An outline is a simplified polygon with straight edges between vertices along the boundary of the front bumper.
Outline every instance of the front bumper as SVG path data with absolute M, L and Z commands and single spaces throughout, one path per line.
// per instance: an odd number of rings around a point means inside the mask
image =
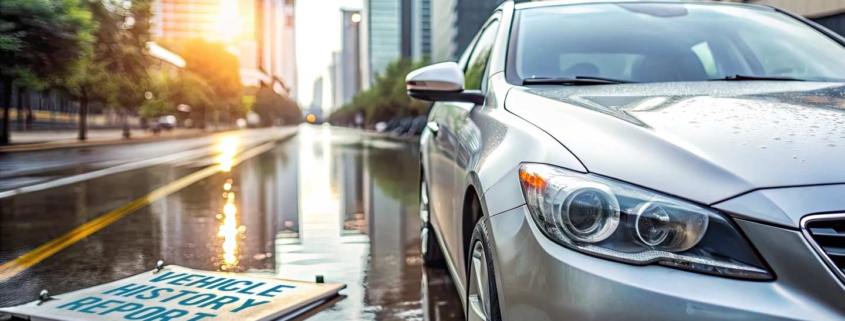
M 764 259 L 774 271 L 777 280 L 764 282 L 739 280 L 689 272 L 656 265 L 638 266 L 597 258 L 570 250 L 551 241 L 540 232 L 530 217 L 527 207 L 521 206 L 489 218 L 499 293 L 500 309 L 505 320 L 797 320 L 845 320 L 845 289 L 807 243 L 799 232 L 746 221 L 737 222 Z

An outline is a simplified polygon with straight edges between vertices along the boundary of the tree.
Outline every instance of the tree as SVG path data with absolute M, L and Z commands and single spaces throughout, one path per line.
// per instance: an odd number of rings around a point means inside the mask
M 79 100 L 79 132 L 78 139 L 84 141 L 87 137 L 87 119 L 89 102 L 98 102 L 106 104 L 113 104 L 116 100 L 117 88 L 111 78 L 108 68 L 115 66 L 115 51 L 119 49 L 120 25 L 123 19 L 110 11 L 102 1 L 98 0 L 87 1 L 87 7 L 92 16 L 92 26 L 95 41 L 92 51 L 86 53 L 80 60 L 78 71 L 61 81 L 69 93 Z
M 164 116 L 172 113 L 176 106 L 171 99 L 174 94 L 171 87 L 176 81 L 168 77 L 167 73 L 152 73 L 148 78 L 145 95 L 149 93 L 140 107 L 138 113 L 141 117 L 150 118 Z
M 242 102 L 243 88 L 239 72 L 240 66 L 237 56 L 228 51 L 223 44 L 208 42 L 202 39 L 193 39 L 182 42 L 163 42 L 163 46 L 181 56 L 186 62 L 185 70 L 197 75 L 209 84 L 215 96 L 215 104 L 208 107 L 215 107 L 219 110 L 225 110 L 231 112 L 227 117 L 237 114 Z
M 180 77 L 170 86 L 171 92 L 169 98 L 173 106 L 177 106 L 183 104 L 190 106 L 192 121 L 198 126 L 204 127 L 207 115 L 207 111 L 213 107 L 217 99 L 210 85 L 200 76 L 189 71 L 184 70 L 180 72 Z
M 407 94 L 405 76 L 412 71 L 428 64 L 427 59 L 414 62 L 407 58 L 402 58 L 389 64 L 383 74 L 377 74 L 374 83 L 370 89 L 361 92 L 354 96 L 351 102 L 334 112 L 330 117 L 330 122 L 347 124 L 352 123 L 355 115 L 360 113 L 365 116 L 365 123 L 369 125 L 396 117 L 414 116 L 426 114 L 430 104 L 426 102 L 410 98 Z
M 66 77 L 80 67 L 79 59 L 91 50 L 91 14 L 80 4 L 79 0 L 1 0 L 0 5 L 0 82 L 2 82 L 3 128 L 0 134 L 0 144 L 8 144 L 10 128 L 9 109 L 11 105 L 12 86 L 15 81 L 31 84 Z
M 283 124 L 287 125 L 299 123 L 302 118 L 302 111 L 296 103 L 288 97 L 280 95 L 268 87 L 260 87 L 256 93 L 256 100 L 252 106 L 253 111 L 259 115 L 261 120 L 261 126 L 269 126 L 273 125 L 276 119 L 280 119 Z
M 147 72 L 152 64 L 151 59 L 145 52 L 147 43 L 151 41 L 150 26 L 150 20 L 152 16 L 152 0 L 134 0 L 130 1 L 116 0 L 92 0 L 96 1 L 103 1 L 117 18 L 116 23 L 118 27 L 115 43 L 104 43 L 106 51 L 111 58 L 105 63 L 105 67 L 111 76 L 110 82 L 120 94 L 116 96 L 115 103 L 122 111 L 124 122 L 124 137 L 129 137 L 130 133 L 126 115 L 131 111 L 138 109 L 146 103 L 146 95 L 155 85 Z

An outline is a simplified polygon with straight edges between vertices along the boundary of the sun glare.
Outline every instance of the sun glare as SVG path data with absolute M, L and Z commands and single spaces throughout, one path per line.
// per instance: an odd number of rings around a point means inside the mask
M 238 0 L 220 0 L 220 4 L 219 8 L 220 10 L 218 19 L 216 23 L 218 36 L 222 41 L 229 43 L 233 42 L 238 35 L 240 28 L 240 24 L 238 12 Z

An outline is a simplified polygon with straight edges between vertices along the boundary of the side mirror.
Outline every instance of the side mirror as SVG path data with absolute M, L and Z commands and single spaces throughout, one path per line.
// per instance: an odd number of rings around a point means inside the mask
M 429 101 L 446 101 L 469 102 L 479 105 L 484 103 L 484 95 L 478 90 L 464 90 L 464 75 L 459 66 L 454 62 L 444 62 L 421 68 L 413 71 L 406 76 L 406 87 L 409 96 L 419 99 Z

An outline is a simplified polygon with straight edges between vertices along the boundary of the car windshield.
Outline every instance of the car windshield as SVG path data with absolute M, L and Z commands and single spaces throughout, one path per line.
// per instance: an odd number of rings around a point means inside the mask
M 824 34 L 793 18 L 768 8 L 735 5 L 662 3 L 627 3 L 623 4 L 586 4 L 524 9 L 519 11 L 514 64 L 508 67 L 522 79 L 536 78 L 571 79 L 579 77 L 598 77 L 628 82 L 658 82 L 697 81 L 732 78 L 736 80 L 775 80 L 788 77 L 793 80 L 840 81 L 845 77 L 845 48 Z

